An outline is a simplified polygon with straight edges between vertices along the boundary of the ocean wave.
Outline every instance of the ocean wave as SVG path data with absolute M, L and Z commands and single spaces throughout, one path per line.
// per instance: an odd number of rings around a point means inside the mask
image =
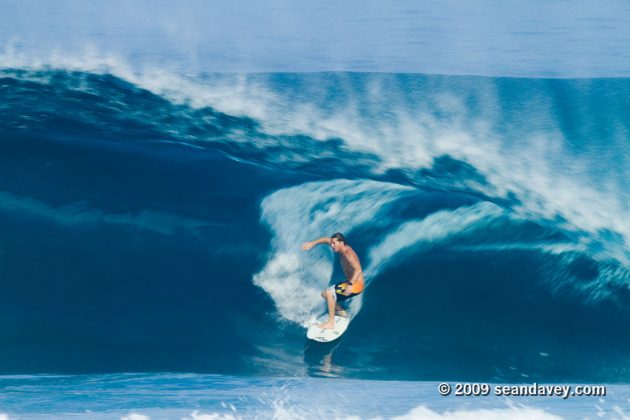
M 89 96 L 75 99 L 97 101 L 81 114 L 77 130 L 90 123 L 96 131 L 128 139 L 134 132 L 147 138 L 170 140 L 203 147 L 209 143 L 243 159 L 319 171 L 325 164 L 340 177 L 345 173 L 378 177 L 398 170 L 410 183 L 439 188 L 458 189 L 512 202 L 512 209 L 526 218 L 547 220 L 577 234 L 589 233 L 583 240 L 603 245 L 602 253 L 627 264 L 630 233 L 624 219 L 630 205 L 623 180 L 628 177 L 628 166 L 613 157 L 623 155 L 626 123 L 622 116 L 623 100 L 615 93 L 627 80 L 560 81 L 397 75 L 376 75 L 333 73 L 309 75 L 223 75 L 187 76 L 151 70 L 134 71 L 110 58 L 87 60 L 54 60 L 29 62 L 5 55 L 1 63 L 22 72 L 4 74 L 15 79 L 38 83 L 19 93 L 22 101 L 45 86 L 53 87 L 61 99 L 79 91 Z M 440 172 L 438 164 L 445 157 L 472 169 L 446 184 L 442 182 L 452 176 L 456 166 Z M 558 95 L 569 96 L 576 109 L 565 116 L 570 119 L 563 127 L 553 116 L 566 105 Z M 613 111 L 604 116 L 590 113 L 590 101 Z M 603 149 L 612 166 L 605 167 L 599 158 Z M 603 120 L 616 130 L 597 131 Z M 26 129 L 38 119 L 20 120 Z M 27 113 L 38 114 L 35 104 Z M 157 96 L 148 98 L 143 90 Z
M 11 332 L 16 319 L 38 332 L 48 328 L 30 314 L 51 311 L 51 323 L 61 325 L 59 355 L 94 325 L 111 329 L 111 346 L 122 349 L 142 331 L 152 331 L 142 348 L 155 355 L 134 362 L 163 360 L 156 348 L 183 325 L 196 324 L 199 333 L 181 338 L 189 347 L 221 354 L 209 361 L 198 355 L 187 367 L 256 370 L 269 358 L 284 372 L 309 363 L 303 349 L 302 325 L 323 309 L 320 291 L 341 275 L 331 253 L 321 247 L 304 254 L 299 243 L 342 230 L 363 261 L 368 287 L 352 308 L 356 317 L 342 344 L 365 349 L 332 373 L 430 377 L 436 366 L 447 367 L 445 375 L 505 379 L 536 377 L 626 378 L 626 337 L 621 333 L 630 300 L 628 207 L 626 140 L 627 79 L 548 80 L 363 73 L 188 75 L 159 70 L 131 68 L 117 59 L 96 54 L 75 60 L 65 56 L 39 61 L 9 53 L 0 58 L 0 144 L 1 274 L 18 281 L 10 285 L 0 319 Z M 99 287 L 124 290 L 130 270 L 101 259 L 102 243 L 133 267 L 137 290 L 110 297 L 115 307 L 150 308 L 146 313 L 123 312 L 137 322 L 138 330 L 119 332 L 129 319 L 114 316 L 108 299 L 92 301 L 67 293 L 64 312 L 37 290 L 51 290 L 48 272 L 64 273 L 53 289 L 89 293 L 75 285 L 85 276 L 60 250 L 72 249 Z M 31 336 L 17 334 L 6 359 L 25 367 L 20 347 L 48 349 Z M 574 349 L 599 336 L 601 362 L 589 364 Z M 463 356 L 456 349 L 464 347 L 475 350 L 461 374 L 453 367 Z M 69 362 L 70 357 L 35 358 L 51 368 Z M 69 315 L 85 311 L 88 305 L 103 309 L 87 316 L 85 325 Z M 398 360 L 383 356 L 399 350 L 403 337 L 410 351 Z M 50 256 L 33 272 L 32 252 Z M 99 234 L 122 227 L 126 234 L 104 239 Z M 28 222 L 35 219 L 52 222 L 52 231 Z M 449 308 L 444 317 L 432 317 L 429 308 Z M 172 307 L 169 318 L 159 317 L 155 308 Z M 376 326 L 389 334 L 366 340 Z M 453 334 L 459 322 L 466 322 L 466 334 Z M 224 346 L 216 346 L 214 330 L 224 337 Z M 282 352 L 263 339 L 281 341 Z M 80 246 L 59 247 L 80 237 Z M 581 333 L 564 333 L 566 324 L 577 330 Z M 82 226 L 103 227 L 79 233 Z M 562 306 L 566 319 L 553 312 Z M 463 307 L 468 317 L 458 320 Z

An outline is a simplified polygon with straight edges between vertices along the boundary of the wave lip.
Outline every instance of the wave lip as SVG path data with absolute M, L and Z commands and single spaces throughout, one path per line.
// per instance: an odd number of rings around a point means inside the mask
M 561 225 L 601 254 L 599 259 L 612 258 L 629 265 L 630 229 L 625 221 L 629 206 L 626 181 L 630 172 L 622 157 L 627 154 L 625 110 L 629 101 L 617 93 L 627 90 L 628 79 L 557 80 L 511 79 L 385 74 L 355 74 L 333 73 L 297 75 L 278 74 L 189 76 L 163 70 L 134 70 L 107 57 L 92 63 L 53 61 L 53 65 L 24 58 L 6 56 L 1 60 L 17 80 L 37 82 L 40 89 L 53 86 L 58 98 L 86 93 L 76 111 L 81 119 L 75 122 L 77 130 L 89 124 L 97 132 L 131 138 L 133 133 L 148 138 L 223 150 L 240 159 L 282 167 L 292 167 L 342 178 L 348 175 L 384 179 L 393 171 L 403 175 L 408 183 L 434 188 L 459 189 L 507 203 L 523 217 Z M 49 109 L 31 109 L 33 121 L 22 121 L 27 128 Z M 31 97 L 35 108 L 49 101 L 51 94 Z M 440 171 L 440 163 L 446 158 L 461 164 Z M 115 74 L 112 80 L 89 81 L 90 76 Z M 15 96 L 24 102 L 34 92 L 26 90 Z M 591 102 L 610 112 L 591 112 Z M 59 129 L 51 119 L 42 130 Z M 103 108 L 108 108 L 109 120 L 101 120 Z M 442 182 L 455 175 L 453 186 Z M 567 103 L 573 104 L 572 111 L 564 113 Z M 154 97 L 143 97 L 147 91 Z

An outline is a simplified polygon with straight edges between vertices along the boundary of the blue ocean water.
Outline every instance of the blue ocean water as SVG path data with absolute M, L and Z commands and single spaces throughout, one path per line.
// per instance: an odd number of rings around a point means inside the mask
M 138 420 L 157 419 L 215 420 L 252 419 L 301 419 L 324 418 L 354 419 L 358 418 L 410 420 L 415 419 L 450 419 L 473 418 L 496 419 L 545 419 L 575 418 L 592 419 L 601 418 L 626 419 L 629 396 L 627 386 L 617 385 L 608 386 L 605 397 L 584 396 L 564 398 L 556 396 L 497 397 L 493 395 L 472 397 L 440 396 L 437 391 L 438 383 L 428 382 L 355 380 L 341 379 L 333 381 L 313 378 L 245 377 L 226 375 L 162 374 L 125 374 L 62 376 L 28 376 L 0 377 L 3 393 L 1 401 L 4 410 L 9 411 L 11 419 L 81 418 Z
M 368 59 L 323 48 L 329 37 L 302 41 L 282 31 L 262 40 L 257 54 L 233 39 L 196 55 L 209 35 L 193 24 L 186 30 L 157 12 L 173 7 L 159 2 L 152 23 L 139 32 L 135 20 L 116 20 L 117 28 L 105 28 L 93 10 L 62 3 L 41 10 L 9 3 L 0 3 L 6 22 L 0 36 L 5 45 L 0 61 L 0 418 L 398 418 L 496 418 L 627 417 L 630 347 L 627 325 L 630 320 L 630 141 L 630 80 L 625 72 L 627 55 L 613 53 L 623 42 L 625 8 L 588 20 L 577 7 L 554 26 L 531 32 L 531 20 L 512 31 L 515 51 L 495 40 L 499 26 L 480 32 L 475 47 L 452 38 L 467 14 L 448 1 L 440 25 L 434 23 L 435 11 L 395 14 L 386 23 L 402 30 L 381 42 L 407 41 L 389 57 L 385 46 Z M 302 253 L 301 242 L 343 231 L 362 261 L 367 290 L 350 305 L 354 320 L 341 340 L 324 345 L 306 340 L 304 325 L 324 310 L 319 291 L 343 276 L 331 250 L 321 247 Z M 503 384 L 607 384 L 606 397 L 555 398 L 441 397 L 436 386 L 440 381 Z M 416 56 L 417 21 L 434 22 L 423 35 L 446 31 Z M 347 22 L 356 31 L 374 22 L 381 9 L 374 4 Z M 292 71 L 280 71 L 299 46 L 305 50 Z M 291 7 L 281 3 L 262 17 L 284 16 Z M 312 16 L 330 16 L 332 5 L 325 2 Z M 68 27 L 61 24 L 70 9 L 79 17 Z M 170 45 L 146 34 L 174 34 Z M 412 61 L 419 56 L 443 58 L 434 63 Z M 119 16 L 115 1 L 102 16 Z M 248 19 L 231 14 L 231 19 L 246 29 Z M 586 30 L 569 37 L 571 22 Z M 219 73 L 238 62 L 242 72 Z M 275 50 L 288 39 L 286 55 Z M 587 41 L 598 27 L 601 38 Z M 507 23 L 515 16 L 502 8 Z M 472 22 L 486 22 L 480 11 Z M 128 46 L 106 30 L 128 39 Z M 38 28 L 25 32 L 26 21 Z
M 6 68 L 1 71 L 0 213 L 2 289 L 0 369 L 4 374 L 93 374 L 113 372 L 189 372 L 241 376 L 246 385 L 260 377 L 317 377 L 369 380 L 624 383 L 628 382 L 628 242 L 627 79 L 557 80 L 344 73 L 175 76 L 164 87 L 151 78 L 128 80 L 116 75 L 53 68 L 27 69 Z M 341 276 L 330 249 L 299 251 L 301 242 L 336 231 L 344 231 L 362 260 L 368 286 L 360 301 L 353 302 L 354 322 L 340 341 L 324 346 L 306 341 L 302 325 L 323 310 L 319 291 Z M 60 390 L 53 377 L 20 379 L 47 395 Z M 178 384 L 159 373 L 148 378 L 150 388 Z M 45 405 L 65 414 L 77 410 L 52 397 Z M 29 409 L 5 399 L 4 411 L 17 414 Z M 72 376 L 71 385 L 91 378 Z

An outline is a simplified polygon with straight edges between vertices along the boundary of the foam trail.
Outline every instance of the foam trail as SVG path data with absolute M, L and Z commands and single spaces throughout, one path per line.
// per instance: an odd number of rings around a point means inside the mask
M 388 235 L 377 245 L 372 248 L 369 254 L 369 267 L 365 270 L 368 278 L 373 278 L 388 264 L 392 262 L 394 256 L 411 247 L 420 246 L 429 247 L 454 235 L 467 235 L 473 230 L 479 229 L 493 220 L 506 214 L 504 210 L 489 202 L 482 202 L 471 206 L 463 207 L 451 211 L 445 210 L 436 212 L 421 220 L 413 220 L 400 225 L 396 230 Z
M 271 228 L 273 234 L 272 245 L 272 255 L 262 271 L 254 276 L 254 283 L 261 287 L 271 295 L 281 316 L 293 322 L 302 323 L 310 319 L 322 303 L 320 293 L 326 286 L 331 276 L 333 268 L 333 258 L 330 252 L 323 252 L 320 247 L 303 254 L 299 247 L 303 242 L 331 234 L 336 231 L 347 232 L 364 223 L 371 221 L 379 210 L 413 189 L 394 184 L 371 181 L 333 180 L 335 181 L 308 183 L 277 191 L 264 199 L 261 204 L 262 212 L 261 220 Z

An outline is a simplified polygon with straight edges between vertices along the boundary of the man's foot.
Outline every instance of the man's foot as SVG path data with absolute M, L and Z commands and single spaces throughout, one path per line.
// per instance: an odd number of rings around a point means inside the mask
M 334 327 L 334 319 L 333 321 L 329 321 L 322 323 L 318 324 L 319 329 L 320 328 L 327 329 L 333 329 Z
M 347 318 L 348 317 L 348 313 L 345 310 L 341 309 L 342 310 L 337 310 L 335 314 L 338 316 Z

